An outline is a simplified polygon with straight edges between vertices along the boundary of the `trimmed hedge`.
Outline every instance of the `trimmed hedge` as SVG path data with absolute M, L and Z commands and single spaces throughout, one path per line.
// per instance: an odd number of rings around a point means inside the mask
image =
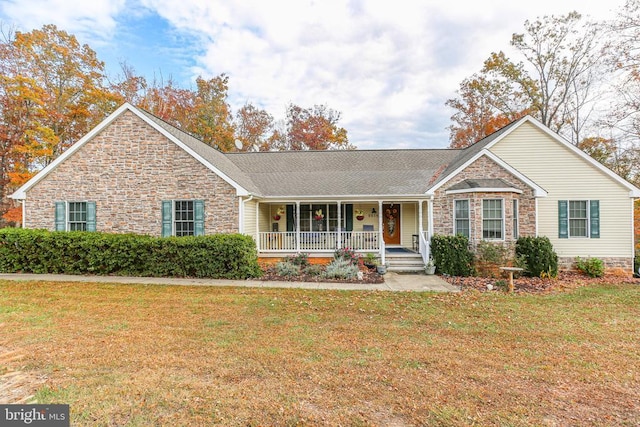
M 437 267 L 437 272 L 443 274 L 454 276 L 471 276 L 475 274 L 474 263 L 474 255 L 469 246 L 469 242 L 468 238 L 462 235 L 451 236 L 441 235 L 434 235 L 431 240 L 431 254 Z
M 132 234 L 113 234 L 93 232 L 53 232 L 41 230 L 7 228 L 0 230 L 0 272 L 9 273 L 22 272 L 35 273 L 80 274 L 166 277 L 199 277 L 233 279 L 243 279 L 261 276 L 261 271 L 257 262 L 257 250 L 252 237 L 238 234 L 220 234 L 207 236 L 159 238 Z

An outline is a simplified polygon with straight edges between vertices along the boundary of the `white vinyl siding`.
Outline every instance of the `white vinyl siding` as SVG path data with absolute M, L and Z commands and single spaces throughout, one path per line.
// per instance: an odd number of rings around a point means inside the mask
M 403 203 L 401 206 L 401 245 L 405 247 L 411 248 L 413 235 L 418 233 L 417 205 L 414 203 Z
M 558 255 L 562 257 L 632 257 L 632 212 L 630 205 L 629 190 L 573 152 L 530 123 L 525 123 L 491 148 L 492 152 L 547 191 L 549 196 L 538 199 L 538 235 L 549 237 Z M 559 200 L 600 200 L 600 225 L 601 237 L 597 239 L 562 239 L 558 237 L 558 204 Z

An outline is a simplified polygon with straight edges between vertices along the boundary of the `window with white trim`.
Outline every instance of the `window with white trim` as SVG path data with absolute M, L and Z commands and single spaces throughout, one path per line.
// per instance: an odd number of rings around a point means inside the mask
M 483 220 L 482 227 L 483 239 L 490 240 L 502 240 L 504 237 L 504 220 L 503 199 L 483 199 Z
M 454 236 L 459 234 L 467 237 L 468 239 L 470 236 L 470 220 L 469 199 L 463 199 L 461 200 L 454 200 Z
M 600 217 L 599 200 L 558 200 L 558 238 L 600 238 Z
M 199 236 L 204 234 L 204 200 L 188 200 L 168 200 L 162 202 L 162 237 L 175 236 Z
M 518 239 L 519 235 L 519 200 L 517 199 L 513 199 L 512 202 L 512 207 L 513 213 L 512 211 L 513 219 L 513 238 L 514 240 Z
M 82 201 L 59 201 L 55 203 L 55 231 L 96 231 L 96 202 Z

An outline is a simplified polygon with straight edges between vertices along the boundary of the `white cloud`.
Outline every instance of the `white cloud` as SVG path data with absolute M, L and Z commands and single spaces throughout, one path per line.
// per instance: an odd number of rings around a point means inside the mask
M 359 0 L 241 0 L 129 0 L 125 6 L 124 1 L 96 0 L 91 2 L 30 0 L 27 7 L 24 1 L 10 0 L 1 6 L 2 13 L 27 27 L 37 21 L 58 23 L 74 31 L 94 31 L 95 35 L 112 32 L 130 10 L 142 7 L 164 18 L 174 30 L 184 35 L 192 43 L 184 49 L 190 54 L 192 78 L 201 73 L 205 78 L 224 73 L 230 75 L 230 100 L 235 110 L 248 101 L 281 118 L 289 101 L 305 107 L 323 103 L 342 113 L 342 125 L 349 131 L 350 139 L 358 148 L 417 146 L 446 146 L 448 141 L 447 127 L 451 113 L 444 105 L 446 99 L 453 97 L 460 82 L 481 68 L 483 60 L 493 51 L 508 50 L 511 33 L 523 31 L 523 21 L 550 14 L 564 14 L 574 9 L 600 19 L 622 4 L 622 0 L 613 3 L 590 0 L 541 0 L 524 4 L 506 0 L 487 2 L 452 0 L 446 2 Z
M 77 35 L 81 34 L 90 35 L 93 41 L 111 37 L 117 25 L 115 18 L 123 9 L 125 5 L 125 0 L 102 0 L 80 1 L 58 0 L 4 0 L 0 5 L 0 13 L 7 19 L 6 23 L 10 25 L 16 25 L 18 30 L 27 32 L 41 27 L 46 24 L 55 24 L 58 28 Z

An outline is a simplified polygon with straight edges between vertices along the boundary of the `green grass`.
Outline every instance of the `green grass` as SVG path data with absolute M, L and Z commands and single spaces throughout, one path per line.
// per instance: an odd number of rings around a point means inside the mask
M 26 356 L 12 368 L 47 375 L 47 383 L 35 391 L 39 403 L 70 403 L 73 425 L 432 425 L 437 426 L 640 425 L 640 353 L 637 341 L 640 331 L 640 288 L 632 285 L 597 285 L 546 295 L 465 292 L 460 294 L 403 293 L 90 284 L 0 282 L 0 322 L 3 326 L 3 345 Z

